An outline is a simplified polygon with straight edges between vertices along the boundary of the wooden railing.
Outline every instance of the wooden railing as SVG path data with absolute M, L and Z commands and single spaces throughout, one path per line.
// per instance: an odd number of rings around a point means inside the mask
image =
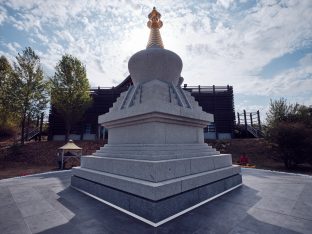
M 233 90 L 233 87 L 228 85 L 226 86 L 214 86 L 216 85 L 210 86 L 199 86 L 201 85 L 195 86 L 188 86 L 185 84 L 184 83 L 183 89 L 189 91 L 193 93 L 214 93 L 227 92 Z

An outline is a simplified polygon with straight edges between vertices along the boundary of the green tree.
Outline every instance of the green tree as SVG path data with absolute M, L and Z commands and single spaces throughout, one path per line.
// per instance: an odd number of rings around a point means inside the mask
M 91 102 L 91 98 L 89 94 L 90 85 L 89 84 L 86 73 L 86 69 L 80 61 L 80 60 L 70 55 L 64 55 L 57 65 L 55 75 L 50 79 L 51 83 L 51 104 L 62 117 L 65 123 L 66 133 L 66 140 L 68 140 L 71 130 L 72 126 L 80 120 L 88 107 L 90 106 Z
M 267 114 L 267 123 L 268 127 L 272 127 L 282 121 L 286 121 L 290 116 L 295 114 L 297 107 L 298 109 L 298 104 L 292 105 L 294 104 L 289 104 L 287 103 L 287 99 L 283 98 L 281 98 L 277 100 L 270 100 L 270 105 L 269 110 Z
M 274 101 L 271 100 L 270 107 L 267 116 L 267 127 L 266 136 L 269 141 L 278 145 L 281 153 L 281 158 L 284 162 L 286 168 L 292 168 L 298 164 L 307 162 L 312 165 L 312 149 L 311 145 L 312 141 L 311 137 L 312 131 L 312 108 L 303 105 L 295 104 L 288 104 L 286 99 L 282 98 Z
M 13 136 L 16 132 L 16 127 L 19 122 L 19 114 L 16 113 L 16 92 L 17 76 L 8 60 L 5 56 L 1 56 L 0 59 L 0 137 L 9 137 Z
M 12 110 L 11 105 L 12 105 L 11 98 L 12 87 L 13 69 L 9 62 L 5 56 L 1 56 L 0 59 L 0 126 L 5 126 L 7 123 L 7 121 Z
M 26 47 L 22 52 L 22 54 L 18 53 L 16 57 L 17 63 L 14 63 L 14 68 L 17 78 L 15 85 L 15 92 L 16 96 L 15 101 L 17 108 L 16 113 L 19 113 L 21 117 L 21 143 L 24 144 L 24 141 L 26 118 L 31 118 L 37 115 L 45 109 L 48 102 L 48 82 L 44 78 L 43 71 L 41 67 L 40 60 L 39 56 L 29 47 Z

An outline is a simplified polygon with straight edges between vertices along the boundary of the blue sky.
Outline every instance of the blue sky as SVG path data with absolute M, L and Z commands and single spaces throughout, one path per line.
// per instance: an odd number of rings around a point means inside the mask
M 15 56 L 27 46 L 32 47 L 40 57 L 46 76 L 52 75 L 56 64 L 64 53 L 71 54 L 79 58 L 86 66 L 88 76 L 91 86 L 115 86 L 128 75 L 127 63 L 132 54 L 145 48 L 150 30 L 146 26 L 148 14 L 154 5 L 162 15 L 163 26 L 161 32 L 165 48 L 173 51 L 180 55 L 183 61 L 182 75 L 187 85 L 230 85 L 234 86 L 236 111 L 255 111 L 259 109 L 264 119 L 270 100 L 285 97 L 292 103 L 296 102 L 312 106 L 312 0 L 216 0 L 212 1 L 196 0 L 129 1 L 63 0 L 0 0 L 0 55 L 5 55 L 13 62 Z

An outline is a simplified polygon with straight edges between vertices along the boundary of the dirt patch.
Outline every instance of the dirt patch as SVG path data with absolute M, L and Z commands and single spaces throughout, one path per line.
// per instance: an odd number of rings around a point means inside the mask
M 58 148 L 65 144 L 65 142 L 41 141 L 43 142 L 29 142 L 23 146 L 17 145 L 13 145 L 0 148 L 0 179 L 8 178 L 18 176 L 28 175 L 37 173 L 51 171 L 55 171 L 59 169 L 58 159 L 56 154 Z M 105 141 L 75 141 L 75 143 L 83 149 L 83 155 L 90 155 L 102 146 L 104 145 Z M 80 164 L 74 160 L 70 160 L 65 165 L 67 169 Z

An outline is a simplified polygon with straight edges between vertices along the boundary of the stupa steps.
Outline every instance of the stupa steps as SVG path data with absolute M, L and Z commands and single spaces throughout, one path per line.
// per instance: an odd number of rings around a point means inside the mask
M 219 154 L 217 150 L 216 152 L 216 149 L 209 149 L 185 150 L 168 150 L 164 149 L 154 150 L 143 150 L 133 149 L 129 150 L 115 149 L 111 149 L 105 148 L 107 149 L 99 150 L 98 150 L 93 153 L 98 154 L 126 154 L 145 155 L 192 155 L 196 155 L 200 153 L 198 152 L 213 154 Z
M 163 149 L 155 150 L 151 149 L 143 150 L 139 150 L 140 154 L 156 154 L 160 155 L 164 153 L 166 154 L 167 153 L 171 154 L 176 152 L 176 154 L 187 154 L 198 151 L 203 152 L 217 152 L 216 149 L 209 148 L 206 148 L 202 149 L 182 149 L 178 150 L 170 149 Z M 104 148 L 100 150 L 96 150 L 95 153 L 117 153 L 133 153 L 138 152 L 138 149 L 133 148 L 128 150 L 126 149 L 116 149 Z
M 144 160 L 122 159 L 105 157 L 89 156 L 82 157 L 81 166 L 82 168 L 114 174 L 153 182 L 158 182 L 176 178 L 199 173 L 210 171 L 217 169 L 228 167 L 232 165 L 231 155 L 223 154 L 224 155 L 211 156 L 207 156 L 195 158 L 181 159 L 168 160 L 154 161 Z
M 131 153 L 136 152 L 138 151 L 143 154 L 163 154 L 160 152 L 167 153 L 171 153 L 169 154 L 176 152 L 176 154 L 187 154 L 191 152 L 197 152 L 195 151 L 206 152 L 216 152 L 216 149 L 207 147 L 188 148 L 188 149 L 183 148 L 173 149 L 175 148 L 170 148 L 152 147 L 138 150 L 138 148 L 136 147 L 119 147 L 121 148 L 113 147 L 101 147 L 100 149 L 95 152 L 97 153 L 101 153 L 99 152 L 106 153 L 104 152 L 112 153 L 110 152 Z
M 180 155 L 189 154 L 197 154 L 198 152 L 209 153 L 217 153 L 216 149 L 210 148 L 205 148 L 199 149 L 201 148 L 195 149 L 175 149 L 177 150 L 171 149 L 154 149 L 138 150 L 138 148 L 126 149 L 103 148 L 103 149 L 98 150 L 94 153 L 109 153 L 128 154 L 138 154 L 145 155 L 145 154 L 149 155 L 154 155 L 173 154 L 182 154 Z
M 102 149 L 107 148 L 122 149 L 129 150 L 133 149 L 137 147 L 140 147 L 140 150 L 152 150 L 167 149 L 180 150 L 184 149 L 187 150 L 202 149 L 206 149 L 206 148 L 210 149 L 213 147 L 205 143 L 196 143 L 192 144 L 184 143 L 182 144 L 107 144 L 102 147 L 99 148 Z
M 151 200 L 156 201 L 197 188 L 222 179 L 231 177 L 239 173 L 240 173 L 240 167 L 236 166 L 227 167 L 218 169 L 180 177 L 159 182 L 152 182 L 144 180 L 132 178 L 128 177 L 85 168 L 72 168 L 74 175 L 79 178 L 83 178 L 88 181 L 92 181 L 99 184 L 132 194 L 136 195 L 136 196 Z
M 120 97 L 118 97 L 116 101 L 110 109 L 110 110 L 117 109 L 121 109 L 135 105 L 145 101 L 144 97 L 146 96 L 150 98 L 152 92 L 152 96 L 156 99 L 161 100 L 166 103 L 171 103 L 174 105 L 181 105 L 187 107 L 189 102 L 191 108 L 202 110 L 202 107 L 198 105 L 198 103 L 192 95 L 188 92 L 178 88 L 174 91 L 172 87 L 168 83 L 168 88 L 163 88 L 155 89 L 155 87 L 149 86 L 145 86 L 135 89 L 135 86 L 127 91 L 121 93 Z M 178 94 L 180 97 L 180 104 L 177 96 Z M 183 96 L 182 91 L 184 94 Z M 185 99 L 184 97 L 185 94 Z
M 165 160 L 178 159 L 189 158 L 193 158 L 207 156 L 215 156 L 220 154 L 218 151 L 217 152 L 213 152 L 201 153 L 200 152 L 191 154 L 161 154 L 163 155 L 155 154 L 129 154 L 131 153 L 126 154 L 108 153 L 95 153 L 93 154 L 94 156 L 105 157 L 129 159 L 144 160 L 156 161 Z

